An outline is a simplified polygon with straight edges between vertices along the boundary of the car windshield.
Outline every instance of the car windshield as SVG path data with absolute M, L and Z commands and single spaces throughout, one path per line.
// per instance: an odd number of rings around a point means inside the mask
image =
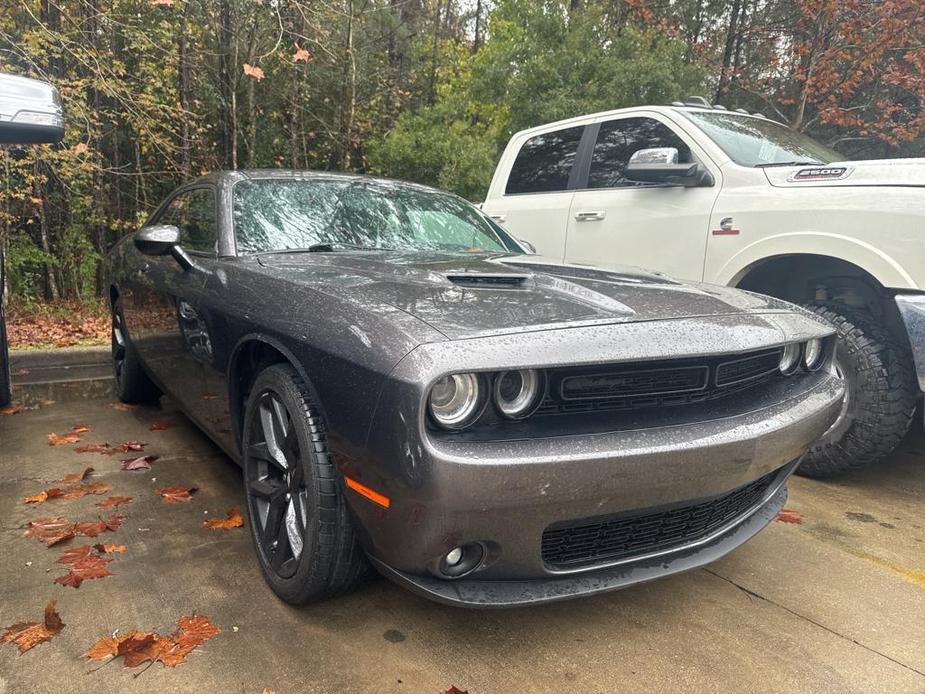
M 759 118 L 737 115 L 732 113 L 680 110 L 717 143 L 732 160 L 743 166 L 754 167 L 812 164 L 826 164 L 836 161 L 845 161 L 844 156 L 804 135 L 772 121 Z
M 478 252 L 523 252 L 513 240 L 472 205 L 453 195 L 387 182 L 328 179 L 300 180 L 255 179 L 236 183 L 233 195 L 234 229 L 238 253 L 246 253 L 300 250 L 323 251 L 365 251 L 376 250 Z

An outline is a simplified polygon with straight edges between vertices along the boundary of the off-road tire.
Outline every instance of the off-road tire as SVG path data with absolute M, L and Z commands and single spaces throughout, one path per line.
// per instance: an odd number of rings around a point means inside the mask
M 244 482 L 250 530 L 260 567 L 270 588 L 285 602 L 297 605 L 325 600 L 347 592 L 362 582 L 370 573 L 369 563 L 357 539 L 342 490 L 337 481 L 335 466 L 327 448 L 326 426 L 310 390 L 294 368 L 287 364 L 273 364 L 258 375 L 248 398 L 243 429 Z M 285 407 L 299 448 L 294 455 L 302 469 L 300 483 L 304 488 L 304 497 L 299 494 L 299 504 L 303 506 L 305 518 L 301 554 L 294 562 L 294 573 L 284 576 L 273 567 L 273 550 L 262 536 L 265 522 L 259 517 L 256 505 L 259 496 L 253 492 L 253 482 L 259 478 L 261 456 L 253 452 L 267 434 L 260 421 L 260 402 L 270 393 Z M 287 459 L 287 467 L 296 468 Z
M 117 299 L 112 308 L 111 344 L 116 395 L 121 402 L 134 404 L 139 403 L 148 403 L 156 401 L 162 393 L 146 374 L 125 328 L 125 323 L 121 307 L 121 301 Z
M 836 424 L 814 444 L 797 470 L 800 475 L 816 478 L 829 477 L 875 463 L 894 450 L 910 428 L 918 392 L 911 354 L 888 331 L 862 310 L 833 302 L 815 302 L 804 306 L 832 324 L 837 328 L 836 359 L 848 389 L 846 405 Z

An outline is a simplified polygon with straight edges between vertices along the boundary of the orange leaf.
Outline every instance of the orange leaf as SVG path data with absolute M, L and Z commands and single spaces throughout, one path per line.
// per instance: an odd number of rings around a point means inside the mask
M 81 472 L 67 474 L 62 478 L 61 483 L 68 484 L 84 480 L 94 472 L 94 468 L 88 467 Z
M 66 574 L 58 577 L 53 581 L 57 584 L 79 588 L 84 580 L 101 578 L 112 575 L 107 566 L 109 560 L 90 554 L 90 546 L 83 546 L 66 550 L 56 562 L 71 565 L 71 570 Z
M 0 408 L 0 416 L 11 416 L 19 413 L 24 410 L 24 406 L 20 404 L 15 405 L 11 405 L 6 407 Z
M 108 454 L 113 450 L 109 443 L 88 443 L 76 447 L 72 450 L 77 453 L 95 453 Z
M 137 471 L 150 469 L 150 464 L 157 460 L 159 456 L 151 455 L 135 458 L 131 458 L 123 460 L 121 465 L 121 469 L 127 471 Z
M 43 542 L 50 547 L 60 542 L 74 537 L 75 533 L 74 524 L 63 517 L 45 517 L 30 521 L 24 534 L 27 537 L 33 537 Z
M 79 434 L 87 433 L 91 431 L 90 425 L 82 424 L 77 424 L 72 427 L 72 432 Z
M 122 411 L 132 411 L 137 410 L 139 406 L 136 404 L 127 403 L 119 402 L 114 402 L 109 405 L 114 409 Z
M 244 63 L 243 68 L 244 74 L 254 78 L 259 82 L 265 77 L 263 70 L 259 67 Z
M 182 503 L 191 501 L 193 494 L 199 490 L 195 487 L 187 487 L 180 485 L 173 485 L 175 486 L 164 487 L 157 490 L 157 492 L 162 498 L 163 503 L 168 504 Z
M 292 57 L 292 63 L 301 62 L 309 62 L 311 58 L 311 53 L 307 49 L 299 47 L 298 43 L 294 44 L 295 51 Z
M 90 660 L 102 660 L 116 655 L 118 649 L 119 639 L 107 637 L 102 637 L 82 656 Z
M 219 518 L 210 519 L 203 522 L 203 526 L 210 529 L 229 529 L 244 526 L 243 518 L 237 508 L 232 507 L 227 512 L 227 517 L 223 519 Z
M 83 656 L 90 660 L 104 660 L 108 658 L 122 656 L 126 667 L 135 667 L 147 662 L 160 662 L 169 668 L 181 663 L 188 654 L 202 643 L 220 632 L 206 617 L 194 615 L 187 617 L 183 617 L 177 622 L 178 628 L 174 633 L 164 636 L 154 632 L 145 632 L 131 631 L 117 638 L 104 637 L 98 640 Z
M 784 508 L 780 511 L 774 519 L 776 521 L 791 524 L 802 524 L 802 517 L 799 511 Z
M 134 497 L 122 496 L 111 496 L 101 501 L 96 502 L 95 506 L 102 509 L 111 508 L 130 503 Z
M 126 550 L 126 545 L 104 544 L 101 543 L 94 545 L 94 549 L 101 553 L 107 554 L 116 553 L 124 553 Z
M 48 497 L 47 491 L 43 491 L 36 494 L 23 497 L 23 502 L 27 504 L 30 503 L 40 503 L 45 501 Z
M 170 420 L 160 419 L 161 420 L 156 420 L 149 426 L 149 431 L 160 431 L 168 429 L 172 424 Z
M 52 600 L 47 603 L 44 614 L 44 619 L 43 623 L 22 622 L 8 626 L 0 637 L 0 643 L 16 643 L 20 653 L 24 653 L 39 644 L 49 640 L 63 629 L 64 625 L 54 607 L 56 602 Z
M 81 440 L 79 434 L 73 432 L 69 432 L 61 435 L 54 433 L 48 434 L 48 444 L 54 446 L 75 443 Z

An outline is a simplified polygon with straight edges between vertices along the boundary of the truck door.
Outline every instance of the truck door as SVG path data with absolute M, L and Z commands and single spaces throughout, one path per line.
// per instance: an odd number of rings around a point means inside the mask
M 505 179 L 505 187 L 498 197 L 490 198 L 483 207 L 486 213 L 517 239 L 528 241 L 535 246 L 539 254 L 561 261 L 565 253 L 567 222 L 573 195 L 569 188 L 585 126 L 579 125 L 532 136 L 522 144 Z
M 565 261 L 600 266 L 632 265 L 664 272 L 673 277 L 698 281 L 702 279 L 710 216 L 720 189 L 720 171 L 702 152 L 692 149 L 692 144 L 656 114 L 609 119 L 587 126 L 597 129 L 589 156 L 581 164 L 569 213 Z M 632 154 L 638 150 L 656 147 L 676 147 L 679 152 L 679 162 L 699 161 L 709 168 L 716 182 L 713 186 L 692 188 L 635 182 L 625 178 L 624 172 Z

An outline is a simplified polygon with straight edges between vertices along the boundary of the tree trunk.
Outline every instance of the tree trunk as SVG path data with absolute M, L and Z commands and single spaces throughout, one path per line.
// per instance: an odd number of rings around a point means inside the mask
M 44 265 L 45 293 L 45 298 L 56 301 L 61 297 L 55 275 L 53 263 L 48 259 L 52 257 L 50 241 L 45 177 L 41 171 L 40 158 L 40 147 L 35 146 L 35 163 L 33 173 L 33 195 L 37 202 L 36 207 L 39 219 L 40 243 L 42 250 L 46 257 Z
M 723 57 L 722 67 L 714 101 L 717 103 L 723 99 L 727 95 L 732 68 L 732 60 L 737 37 L 738 25 L 742 4 L 742 0 L 734 0 L 731 4 L 729 25 L 727 29 Z
M 233 22 L 231 0 L 220 0 L 219 13 L 219 74 L 221 106 L 222 136 L 222 147 L 223 165 L 228 168 L 237 169 L 237 141 L 236 96 L 235 82 L 237 63 L 232 53 L 233 35 Z
M 184 181 L 191 179 L 191 170 L 190 113 L 190 94 L 187 34 L 189 3 L 184 3 L 179 19 L 178 34 L 178 57 L 177 76 L 179 101 L 182 112 L 180 116 L 181 158 L 181 174 Z
M 348 0 L 347 5 L 348 14 L 345 41 L 344 70 L 344 82 L 341 113 L 340 154 L 338 166 L 341 171 L 349 171 L 351 163 L 353 128 L 356 100 L 356 66 L 354 50 L 354 9 L 353 0 Z
M 476 0 L 474 24 L 475 24 L 474 29 L 473 54 L 478 51 L 482 42 L 482 28 L 481 24 L 483 5 L 483 0 Z

